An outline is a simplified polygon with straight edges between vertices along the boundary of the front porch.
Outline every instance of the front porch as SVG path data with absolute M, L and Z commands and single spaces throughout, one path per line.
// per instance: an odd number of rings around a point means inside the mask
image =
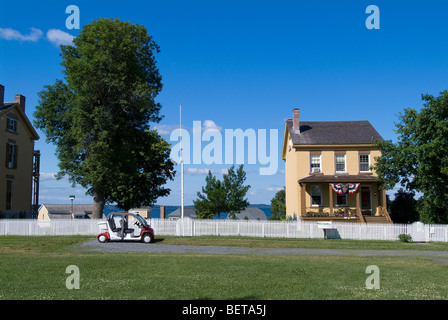
M 387 211 L 386 198 L 385 190 L 380 188 L 376 177 L 363 175 L 357 176 L 348 175 L 340 176 L 315 175 L 299 180 L 299 193 L 300 219 L 307 221 L 327 221 L 373 223 L 393 223 Z

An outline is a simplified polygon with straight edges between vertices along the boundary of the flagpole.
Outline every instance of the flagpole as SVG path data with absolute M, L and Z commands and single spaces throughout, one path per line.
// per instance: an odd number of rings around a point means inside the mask
M 179 108 L 180 116 L 180 128 L 181 132 L 180 139 L 180 153 L 181 173 L 181 217 L 183 220 L 184 216 L 184 167 L 183 158 L 182 139 L 182 128 L 181 121 L 182 123 L 181 112 L 181 104 Z

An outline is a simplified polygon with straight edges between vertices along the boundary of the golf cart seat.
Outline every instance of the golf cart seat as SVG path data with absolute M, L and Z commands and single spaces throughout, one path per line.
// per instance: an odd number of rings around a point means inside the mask
M 126 229 L 125 228 L 124 233 L 134 233 L 134 229 Z
M 110 220 L 109 218 L 109 223 L 110 227 L 113 232 L 117 232 L 121 231 L 121 228 L 117 228 L 115 224 L 115 222 L 113 218 L 111 218 Z

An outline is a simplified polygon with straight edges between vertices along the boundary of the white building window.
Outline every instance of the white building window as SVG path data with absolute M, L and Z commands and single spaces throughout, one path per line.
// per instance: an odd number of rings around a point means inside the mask
M 8 131 L 16 133 L 17 131 L 17 120 L 11 118 L 7 118 L 7 129 Z
M 370 155 L 368 154 L 360 154 L 359 157 L 359 168 L 360 172 L 370 172 Z
M 320 173 L 321 171 L 321 155 L 319 154 L 311 154 L 310 159 L 311 166 L 310 167 L 310 172 L 313 173 Z
M 12 143 L 7 143 L 6 146 L 6 167 L 10 169 L 14 169 L 17 168 L 17 161 L 18 149 L 16 145 Z
M 321 206 L 322 204 L 322 190 L 320 185 L 311 185 L 311 205 L 314 206 Z
M 344 154 L 336 154 L 335 157 L 335 166 L 336 172 L 346 172 L 346 155 Z

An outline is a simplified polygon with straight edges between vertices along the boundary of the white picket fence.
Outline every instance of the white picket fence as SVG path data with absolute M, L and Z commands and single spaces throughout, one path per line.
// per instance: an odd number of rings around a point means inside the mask
M 291 238 L 324 238 L 324 230 L 319 228 L 316 222 L 293 221 L 289 222 L 279 221 L 212 220 L 195 220 L 186 218 L 178 220 L 149 219 L 148 221 L 154 229 L 157 237 L 162 235 L 185 236 L 197 236 L 206 235 L 229 236 L 266 237 Z M 397 240 L 399 234 L 409 234 L 413 241 L 436 242 L 448 242 L 448 225 L 426 225 L 421 223 L 407 224 L 369 224 L 340 222 L 332 224 L 332 229 L 327 232 L 327 236 L 333 238 L 364 240 Z M 80 219 L 70 220 L 48 220 L 44 221 L 12 219 L 0 219 L 0 235 L 19 235 L 32 236 L 55 235 L 97 235 L 99 231 L 98 222 L 103 220 Z

